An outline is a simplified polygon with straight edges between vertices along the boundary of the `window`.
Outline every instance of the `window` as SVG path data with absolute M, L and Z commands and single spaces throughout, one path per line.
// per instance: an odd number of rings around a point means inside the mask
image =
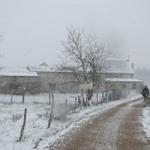
M 122 86 L 124 88 L 126 88 L 126 83 L 123 83 Z
M 132 85 L 132 89 L 136 89 L 136 83 L 133 83 Z

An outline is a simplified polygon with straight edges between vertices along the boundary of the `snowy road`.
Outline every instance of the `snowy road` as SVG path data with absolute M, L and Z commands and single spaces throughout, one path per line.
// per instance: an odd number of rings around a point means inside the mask
M 132 101 L 118 106 L 109 110 L 109 111 L 100 114 L 95 118 L 94 118 L 81 126 L 81 128 L 76 128 L 65 136 L 65 138 L 64 138 L 50 146 L 49 150 L 104 150 L 149 150 L 150 148 L 150 143 L 144 138 L 144 134 L 140 128 L 140 124 L 139 120 L 140 116 L 142 113 L 142 106 L 141 101 Z

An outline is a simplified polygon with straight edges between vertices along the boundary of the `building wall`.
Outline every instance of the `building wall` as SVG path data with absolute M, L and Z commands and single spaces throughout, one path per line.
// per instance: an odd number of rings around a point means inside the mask
M 0 76 L 0 91 L 4 90 L 8 90 L 8 85 L 11 83 L 16 82 L 21 85 L 26 85 L 29 92 L 30 89 L 34 93 L 39 92 L 47 92 L 51 89 L 49 89 L 49 84 L 51 84 L 55 85 L 55 91 L 62 92 L 79 92 L 79 84 L 72 73 L 68 72 L 38 72 L 39 77 L 28 77 L 30 76 L 24 77 Z M 125 93 L 130 90 L 134 88 L 132 87 L 135 87 L 135 89 L 140 89 L 141 85 L 140 83 L 106 83 L 106 90 L 109 89 L 113 89 L 118 88 L 118 90 L 123 89 L 121 90 Z M 106 78 L 133 78 L 133 74 L 118 74 L 112 73 L 110 74 L 106 73 L 102 75 L 102 76 Z
M 135 75 L 131 73 L 127 74 L 129 73 L 105 73 L 103 74 L 104 78 L 133 78 L 134 76 Z
M 32 77 L 28 76 L 24 77 L 16 76 L 18 77 L 10 76 L 0 76 L 0 92 L 9 92 L 9 87 L 12 83 L 21 86 L 25 86 L 34 93 L 34 91 L 41 92 L 49 92 L 49 84 L 55 84 L 55 91 L 62 92 L 78 92 L 79 90 L 79 84 L 74 77 L 72 73 L 62 72 L 61 73 L 57 72 L 38 72 L 39 77 Z
M 134 90 L 138 92 L 140 92 L 142 88 L 143 84 L 143 82 L 105 82 L 105 90 L 108 91 L 112 91 L 112 93 L 117 97 L 118 95 L 118 98 L 123 98 L 127 96 L 130 92 L 130 91 Z
M 55 84 L 55 91 L 63 92 L 67 91 L 65 92 L 73 92 L 78 91 L 79 84 L 78 83 L 73 74 L 68 72 L 38 72 L 40 84 L 41 84 L 42 88 L 41 87 L 41 92 L 47 92 L 51 89 L 49 89 L 49 84 Z
M 37 91 L 38 89 L 36 88 L 39 88 L 39 77 L 35 77 L 25 76 L 26 77 L 18 76 L 0 76 L 0 92 L 3 93 L 10 93 L 13 88 L 17 91 L 20 92 L 18 91 L 22 89 L 20 88 L 25 88 L 26 92 L 30 92 L 30 91 L 34 93 L 34 89 L 35 90 Z

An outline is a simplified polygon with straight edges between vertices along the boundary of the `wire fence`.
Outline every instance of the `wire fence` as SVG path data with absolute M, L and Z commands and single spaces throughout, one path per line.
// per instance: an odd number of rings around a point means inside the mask
M 26 95 L 25 98 L 25 102 L 23 105 L 21 102 L 23 97 L 14 95 L 13 98 L 12 104 L 10 104 L 11 95 L 8 95 L 0 94 L 0 122 L 2 122 L 0 125 L 0 138 L 3 140 L 7 139 L 8 136 L 14 138 L 14 132 L 19 139 L 19 134 L 23 120 L 23 117 L 24 109 L 27 108 L 27 125 L 26 127 L 28 131 L 28 135 L 32 136 L 32 132 L 30 134 L 29 129 L 31 132 L 31 130 L 36 131 L 36 128 L 38 128 L 37 132 L 42 130 L 44 131 L 47 127 L 50 111 L 51 113 L 51 106 L 49 102 L 50 101 L 49 97 L 49 93 L 44 93 L 46 94 L 30 95 Z M 80 93 L 70 94 L 65 94 L 55 93 L 54 96 L 54 107 L 52 123 L 53 123 L 53 120 L 60 121 L 64 121 L 67 119 L 67 115 L 71 113 L 76 113 L 82 109 L 83 107 L 81 100 L 82 98 Z M 94 93 L 92 98 L 90 102 L 90 106 L 92 105 L 96 105 L 106 103 L 110 101 L 110 96 L 107 95 L 109 94 L 102 95 L 102 93 Z M 18 114 L 22 115 L 15 121 L 13 121 L 13 116 L 18 115 Z M 4 144 L 1 144 L 1 141 L 0 143 L 0 147 L 4 146 Z M 39 126 L 38 122 L 41 122 L 40 127 Z M 7 115 L 4 118 L 3 115 Z M 25 131 L 25 136 L 26 134 L 26 129 Z M 6 124 L 6 128 L 5 130 L 5 126 Z M 86 94 L 85 97 L 83 98 L 86 98 Z

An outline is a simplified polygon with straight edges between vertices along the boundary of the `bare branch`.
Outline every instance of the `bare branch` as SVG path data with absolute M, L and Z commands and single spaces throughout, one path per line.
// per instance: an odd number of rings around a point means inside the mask
M 79 83 L 81 83 L 87 82 L 85 83 L 93 82 L 94 85 L 100 84 L 101 80 L 102 80 L 100 74 L 105 67 L 106 69 L 105 62 L 108 57 L 109 57 L 110 53 L 110 52 L 106 47 L 106 46 L 98 41 L 96 36 L 91 34 L 87 36 L 86 36 L 84 32 L 71 27 L 72 28 L 67 28 L 67 39 L 64 43 L 63 41 L 62 44 L 64 48 L 63 55 L 65 56 L 65 60 L 69 59 L 69 63 L 67 63 L 64 61 L 65 62 L 60 65 L 60 68 L 63 70 L 72 72 Z

